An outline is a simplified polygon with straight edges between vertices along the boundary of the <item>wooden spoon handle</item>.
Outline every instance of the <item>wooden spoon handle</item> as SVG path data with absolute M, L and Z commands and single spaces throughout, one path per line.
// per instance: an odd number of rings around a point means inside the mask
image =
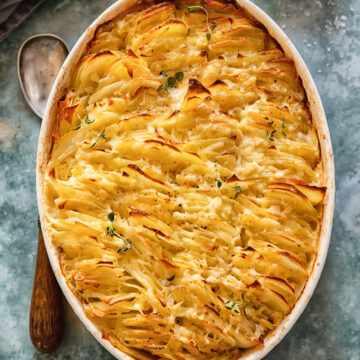
M 37 257 L 33 288 L 30 311 L 29 327 L 30 337 L 33 344 L 39 351 L 46 353 L 52 352 L 57 348 L 61 341 L 63 330 L 63 314 L 61 293 L 48 259 L 40 225 L 40 221 L 38 221 L 39 229 L 39 233 Z

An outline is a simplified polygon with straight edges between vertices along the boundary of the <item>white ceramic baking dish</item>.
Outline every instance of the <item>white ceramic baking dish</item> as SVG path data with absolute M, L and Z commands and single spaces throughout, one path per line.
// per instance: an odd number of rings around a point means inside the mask
M 324 216 L 318 246 L 317 257 L 310 277 L 301 296 L 292 311 L 283 321 L 278 328 L 265 338 L 264 344 L 248 352 L 242 359 L 251 360 L 261 359 L 279 343 L 293 326 L 305 308 L 316 287 L 326 259 L 332 227 L 334 207 L 335 189 L 334 160 L 329 130 L 320 97 L 314 82 L 302 58 L 287 36 L 273 20 L 258 7 L 248 0 L 238 0 L 238 4 L 265 26 L 272 37 L 277 40 L 288 57 L 292 58 L 295 62 L 297 70 L 307 94 L 314 123 L 318 132 L 321 150 L 324 179 L 324 184 L 327 188 L 324 206 Z M 49 258 L 57 279 L 64 294 L 74 311 L 91 334 L 111 353 L 118 359 L 126 360 L 131 358 L 114 347 L 110 342 L 103 338 L 101 332 L 84 314 L 82 305 L 67 286 L 65 278 L 61 271 L 56 248 L 52 244 L 48 235 L 44 211 L 43 175 L 51 147 L 51 134 L 56 115 L 58 102 L 62 97 L 69 82 L 72 70 L 86 50 L 87 43 L 94 37 L 96 29 L 102 24 L 114 18 L 139 2 L 139 0 L 119 0 L 99 16 L 82 35 L 73 48 L 62 67 L 51 91 L 42 123 L 39 140 L 37 159 L 37 195 L 38 205 L 45 242 Z

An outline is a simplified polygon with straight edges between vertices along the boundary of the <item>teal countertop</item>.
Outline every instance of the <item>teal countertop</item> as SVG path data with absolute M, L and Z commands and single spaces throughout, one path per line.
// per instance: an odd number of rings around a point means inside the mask
M 283 341 L 267 356 L 266 360 L 301 360 L 306 359 L 329 360 L 360 360 L 360 152 L 360 0 L 255 0 L 287 33 L 303 56 L 316 82 L 324 104 L 332 137 L 336 166 L 337 197 L 334 225 L 328 258 L 318 286 L 308 306 L 299 320 Z M 111 4 L 113 0 L 47 0 L 18 28 L 0 44 L 0 313 L 0 360 L 57 360 L 114 359 L 84 328 L 66 303 L 66 330 L 64 339 L 58 350 L 52 354 L 40 354 L 32 346 L 28 333 L 28 316 L 36 254 L 37 238 L 37 209 L 35 191 L 35 160 L 40 121 L 27 106 L 22 96 L 17 77 L 16 61 L 18 48 L 27 37 L 39 33 L 53 33 L 63 37 L 71 47 L 86 28 L 101 12 Z

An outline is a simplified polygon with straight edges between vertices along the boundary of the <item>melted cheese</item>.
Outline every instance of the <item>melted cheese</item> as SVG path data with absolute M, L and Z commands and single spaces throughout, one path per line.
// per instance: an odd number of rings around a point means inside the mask
M 87 315 L 116 347 L 138 359 L 194 360 L 199 359 L 232 359 L 246 349 L 262 343 L 265 336 L 278 325 L 294 306 L 310 274 L 314 260 L 322 214 L 323 187 L 318 141 L 305 100 L 305 94 L 293 64 L 258 23 L 233 5 L 207 0 L 205 5 L 209 18 L 209 28 L 204 10 L 188 13 L 182 4 L 162 3 L 113 20 L 99 29 L 86 54 L 73 71 L 72 83 L 59 107 L 52 154 L 47 166 L 44 190 L 47 198 L 46 219 L 52 242 L 59 250 L 61 266 L 69 287 L 82 302 Z

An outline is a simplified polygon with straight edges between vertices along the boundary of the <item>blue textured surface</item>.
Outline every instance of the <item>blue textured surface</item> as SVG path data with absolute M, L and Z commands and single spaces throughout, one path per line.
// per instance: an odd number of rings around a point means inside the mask
M 301 360 L 306 359 L 329 360 L 360 360 L 360 202 L 360 117 L 359 112 L 360 90 L 360 0 L 354 0 L 287 0 L 255 0 L 257 4 L 272 16 L 291 38 L 303 56 L 319 88 L 327 115 L 335 154 L 337 182 L 337 200 L 333 233 L 327 262 L 319 284 L 306 310 L 286 338 L 267 356 L 266 360 Z M 37 141 L 40 123 L 37 117 L 26 106 L 17 80 L 16 63 L 17 50 L 23 41 L 32 34 L 49 32 L 61 35 L 71 47 L 88 25 L 99 13 L 111 4 L 113 0 L 47 0 L 43 5 L 4 41 L 0 45 L 0 313 L 0 360 L 59 360 L 112 359 L 111 355 L 96 342 L 77 319 L 71 310 L 66 305 L 66 331 L 64 340 L 58 350 L 50 355 L 40 354 L 32 347 L 28 334 L 28 315 L 31 293 L 37 241 L 35 182 L 35 164 Z

